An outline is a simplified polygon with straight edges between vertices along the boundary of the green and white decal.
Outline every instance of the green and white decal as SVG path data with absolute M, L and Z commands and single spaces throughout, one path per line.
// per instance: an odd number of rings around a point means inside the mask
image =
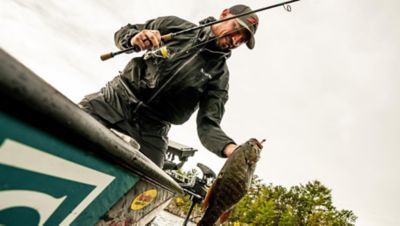
M 52 135 L 26 124 L 6 114 L 0 112 L 0 225 L 92 225 L 137 182 L 139 178 L 115 164 L 104 160 L 91 153 L 66 143 Z

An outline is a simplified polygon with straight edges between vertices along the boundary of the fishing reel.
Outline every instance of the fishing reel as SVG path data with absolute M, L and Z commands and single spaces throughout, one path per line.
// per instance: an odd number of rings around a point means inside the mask
M 149 50 L 143 55 L 143 59 L 146 60 L 150 59 L 151 58 L 157 58 L 168 59 L 170 56 L 170 52 L 167 47 L 168 46 L 162 46 L 162 47 L 155 49 Z

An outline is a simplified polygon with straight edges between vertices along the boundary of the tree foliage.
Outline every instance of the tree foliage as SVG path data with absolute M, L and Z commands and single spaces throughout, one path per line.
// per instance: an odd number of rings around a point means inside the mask
M 324 225 L 333 226 L 354 225 L 357 217 L 349 210 L 339 210 L 334 207 L 332 201 L 331 190 L 324 186 L 318 181 L 309 182 L 304 185 L 294 186 L 289 189 L 280 186 L 266 185 L 256 176 L 252 179 L 252 183 L 247 195 L 237 204 L 230 219 L 231 222 L 239 222 L 250 225 L 286 226 L 287 225 Z

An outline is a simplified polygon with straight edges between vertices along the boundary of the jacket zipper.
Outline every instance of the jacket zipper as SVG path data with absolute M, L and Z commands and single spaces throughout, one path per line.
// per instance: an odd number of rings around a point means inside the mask
M 181 65 L 169 79 L 158 89 L 156 93 L 151 96 L 147 102 L 147 104 L 148 104 L 157 97 L 158 94 L 170 83 L 183 68 L 188 64 L 193 61 L 193 60 L 199 53 L 199 52 L 203 50 L 201 48 L 200 50 L 195 53 L 197 54 L 195 54 Z

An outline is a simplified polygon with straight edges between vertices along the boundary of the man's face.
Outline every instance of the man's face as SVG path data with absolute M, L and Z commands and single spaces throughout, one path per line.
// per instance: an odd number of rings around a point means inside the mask
M 250 37 L 250 35 L 248 31 L 243 27 L 242 27 L 236 19 L 232 19 L 224 22 L 220 24 L 219 25 L 214 31 L 214 33 L 217 38 L 217 45 L 222 49 L 232 49 L 236 48 L 247 41 Z M 225 18 L 228 16 L 232 16 L 231 14 L 227 14 L 226 16 L 220 18 Z

